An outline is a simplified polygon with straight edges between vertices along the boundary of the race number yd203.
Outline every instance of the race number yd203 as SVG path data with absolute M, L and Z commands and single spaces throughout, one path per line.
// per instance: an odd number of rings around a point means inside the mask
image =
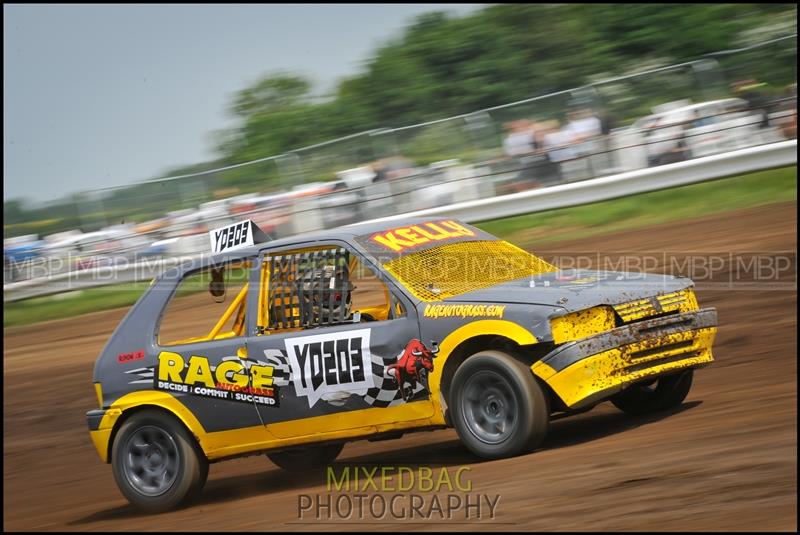
M 365 395 L 368 389 L 374 386 L 371 364 L 370 346 L 370 329 L 360 329 L 343 332 L 285 339 L 285 343 L 288 359 L 291 367 L 294 386 L 297 396 L 307 396 L 310 408 L 325 394 L 337 392 Z
M 220 229 L 216 229 L 209 232 L 213 253 L 216 254 L 236 248 L 253 245 L 253 239 L 252 224 L 250 220 L 246 220 Z

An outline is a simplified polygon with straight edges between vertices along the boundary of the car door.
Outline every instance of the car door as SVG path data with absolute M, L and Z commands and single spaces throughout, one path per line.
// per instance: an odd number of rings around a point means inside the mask
M 258 324 L 246 342 L 250 361 L 274 365 L 273 374 L 280 404 L 278 408 L 257 406 L 268 431 L 279 438 L 284 438 L 362 428 L 365 432 L 374 431 L 377 426 L 429 418 L 433 413 L 425 379 L 399 387 L 394 366 L 412 342 L 418 343 L 419 329 L 415 308 L 379 271 L 343 242 L 318 243 L 305 247 L 299 246 L 266 251 L 260 259 L 261 279 L 256 316 Z
M 271 380 L 268 368 L 250 369 L 244 359 L 246 347 L 247 301 L 252 260 L 243 260 L 192 271 L 183 277 L 161 315 L 157 334 L 157 363 L 150 375 L 154 388 L 173 394 L 195 415 L 207 432 L 213 432 L 262 425 L 250 391 L 253 386 L 266 388 Z M 259 401 L 268 403 L 266 393 Z

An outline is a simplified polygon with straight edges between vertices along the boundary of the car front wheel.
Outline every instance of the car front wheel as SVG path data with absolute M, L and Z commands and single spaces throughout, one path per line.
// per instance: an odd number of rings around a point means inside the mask
M 121 492 L 132 504 L 147 512 L 156 513 L 170 510 L 189 501 L 199 493 L 205 483 L 208 472 L 208 462 L 185 427 L 173 417 L 159 411 L 146 410 L 133 415 L 122 424 L 115 437 L 112 448 L 112 468 L 114 477 Z
M 506 353 L 495 351 L 484 351 L 470 357 L 459 367 L 454 375 L 450 391 L 450 408 L 453 423 L 462 443 L 477 456 L 486 459 L 510 457 L 531 451 L 540 445 L 546 434 L 549 421 L 549 410 L 546 396 L 538 384 L 529 367 Z

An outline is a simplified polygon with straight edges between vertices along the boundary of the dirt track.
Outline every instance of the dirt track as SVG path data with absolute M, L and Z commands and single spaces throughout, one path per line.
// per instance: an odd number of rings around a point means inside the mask
M 554 422 L 544 448 L 527 456 L 494 462 L 478 462 L 459 446 L 452 430 L 412 434 L 396 441 L 348 443 L 337 465 L 449 467 L 451 477 L 460 465 L 469 465 L 473 493 L 500 495 L 493 519 L 483 518 L 484 530 L 797 530 L 797 413 L 796 264 L 792 264 L 791 289 L 735 290 L 699 284 L 700 305 L 717 307 L 721 324 L 715 348 L 716 364 L 696 373 L 692 392 L 680 410 L 649 417 L 629 417 L 605 403 L 588 413 Z M 438 517 L 416 524 L 377 523 L 378 519 L 310 523 L 313 516 L 298 517 L 298 494 L 326 494 L 324 474 L 287 475 L 260 455 L 213 465 L 203 495 L 192 508 L 156 516 L 140 515 L 119 495 L 109 467 L 100 462 L 89 439 L 83 413 L 96 405 L 91 383 L 92 365 L 98 351 L 125 311 L 119 310 L 4 331 L 4 530 L 236 530 L 471 529 L 457 513 L 451 523 Z M 547 247 L 543 255 L 618 251 L 630 254 L 650 252 L 790 252 L 796 254 L 796 203 L 788 203 Z

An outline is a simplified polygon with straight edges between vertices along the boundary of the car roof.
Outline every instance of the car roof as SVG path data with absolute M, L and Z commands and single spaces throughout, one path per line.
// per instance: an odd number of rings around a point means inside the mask
M 418 217 L 416 218 L 405 218 L 354 224 L 325 230 L 303 233 L 284 238 L 258 243 L 252 246 L 234 250 L 227 253 L 222 253 L 214 256 L 214 262 L 218 259 L 232 259 L 255 255 L 262 249 L 278 247 L 295 244 L 299 242 L 318 241 L 353 238 L 358 236 L 372 234 L 406 226 L 447 219 L 458 220 L 454 218 L 440 217 L 430 217 L 424 218 Z

